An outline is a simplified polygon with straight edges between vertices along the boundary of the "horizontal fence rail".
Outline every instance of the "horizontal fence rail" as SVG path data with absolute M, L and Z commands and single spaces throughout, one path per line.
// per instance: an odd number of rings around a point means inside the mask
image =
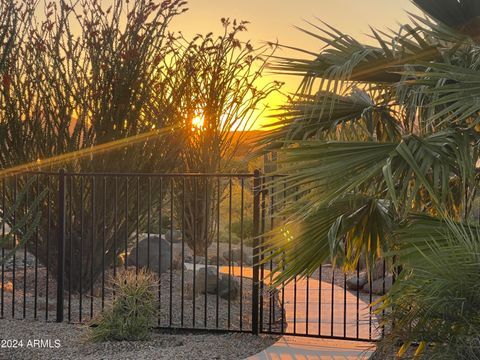
M 309 277 L 272 289 L 269 284 L 273 276 L 274 262 L 261 263 L 263 235 L 282 223 L 281 210 L 288 200 L 286 180 L 275 181 L 259 172 L 238 174 L 181 174 L 71 173 L 60 172 L 30 172 L 1 180 L 2 238 L 1 261 L 0 317 L 44 319 L 50 321 L 82 323 L 96 317 L 116 296 L 112 280 L 121 272 L 147 270 L 155 274 L 158 327 L 168 329 L 233 331 L 337 338 L 341 339 L 374 340 L 378 338 L 377 319 L 368 305 L 388 288 L 391 277 L 383 266 L 383 273 L 365 285 L 364 270 L 359 266 L 355 274 L 346 274 L 326 263 Z

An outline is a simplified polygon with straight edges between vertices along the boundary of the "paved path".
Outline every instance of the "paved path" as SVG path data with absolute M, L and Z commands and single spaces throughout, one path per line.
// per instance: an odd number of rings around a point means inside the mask
M 328 359 L 332 360 L 357 359 L 368 359 L 372 353 L 372 344 L 346 341 L 331 340 L 325 339 L 287 336 L 283 336 L 280 340 L 260 353 L 250 357 L 246 360 L 324 360 Z
M 351 293 L 338 286 L 310 278 L 307 285 L 307 280 L 301 280 L 296 283 L 296 300 L 295 296 L 295 286 L 292 282 L 285 287 L 285 320 L 287 324 L 287 332 L 294 332 L 298 334 L 303 334 L 346 337 L 355 338 L 368 338 L 370 333 L 373 339 L 379 335 L 375 332 L 376 322 L 370 319 L 368 305 Z M 256 355 L 252 356 L 247 360 L 305 360 L 344 359 L 367 359 L 371 356 L 373 349 L 372 343 L 293 336 L 283 336 L 278 342 Z M 251 269 L 245 267 L 242 272 L 242 276 L 251 277 Z M 240 268 L 235 268 L 232 274 L 240 276 Z M 221 267 L 220 271 L 228 274 L 228 267 Z
M 314 279 L 309 279 L 308 284 L 306 280 L 299 280 L 296 285 L 296 302 L 295 298 L 295 286 L 292 282 L 285 287 L 285 320 L 287 324 L 286 331 L 301 334 L 358 338 L 368 338 L 370 333 L 373 339 L 379 336 L 375 331 L 376 323 L 374 319 L 370 320 L 368 305 L 344 288 Z M 374 345 L 372 343 L 294 336 L 283 336 L 278 342 L 258 354 L 251 356 L 246 360 L 313 360 L 368 359 L 372 354 Z M 247 267 L 241 269 L 237 267 L 232 267 L 229 272 L 235 276 L 252 277 L 252 269 Z M 229 273 L 228 267 L 220 266 L 220 273 Z M 197 268 L 204 267 L 197 264 Z

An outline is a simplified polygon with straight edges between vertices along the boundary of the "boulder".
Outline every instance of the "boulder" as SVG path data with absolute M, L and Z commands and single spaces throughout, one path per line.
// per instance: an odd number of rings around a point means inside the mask
M 167 230 L 167 231 L 163 236 L 167 241 L 171 241 L 174 243 L 178 243 L 182 241 L 182 232 L 178 230 Z
M 220 256 L 217 260 L 217 256 L 216 255 L 212 256 L 211 256 L 208 261 L 209 265 L 216 266 L 217 266 L 217 262 L 219 266 L 223 266 L 228 265 L 228 260 L 227 260 L 222 256 Z
M 240 293 L 240 288 L 239 281 L 233 277 L 228 275 L 223 275 L 219 281 L 218 288 L 218 294 L 220 298 L 234 300 L 238 298 Z
M 358 276 L 357 276 L 356 272 L 354 275 L 348 277 L 346 281 L 347 288 L 351 290 L 361 290 L 368 281 L 368 277 L 367 272 L 364 271 L 360 272 Z
M 170 260 L 171 252 L 170 243 L 157 235 L 150 235 L 150 241 L 148 244 L 148 238 L 145 238 L 138 243 L 138 249 L 136 245 L 130 252 L 127 259 L 127 265 L 132 266 L 137 266 L 141 268 L 149 267 L 153 271 L 158 272 L 159 266 L 162 274 L 170 269 Z M 138 265 L 137 262 L 137 252 L 138 254 Z
M 196 271 L 195 280 L 195 291 L 198 293 L 205 293 L 205 291 L 210 294 L 216 294 L 217 284 L 217 269 L 214 267 L 205 267 Z M 206 290 L 205 287 L 205 275 L 206 277 Z
M 205 265 L 205 257 L 201 256 L 200 256 L 196 255 L 198 256 L 192 257 L 192 263 L 194 259 L 195 261 L 195 263 L 198 264 Z
M 239 281 L 235 278 L 231 276 L 224 274 L 219 274 L 218 283 L 218 289 L 217 286 L 217 267 L 206 267 L 208 268 L 203 268 L 196 271 L 195 280 L 195 290 L 196 294 L 204 294 L 206 293 L 214 295 L 218 293 L 219 297 L 226 299 L 234 300 L 238 298 L 240 291 Z M 206 289 L 205 286 L 205 275 L 207 276 L 206 281 Z
M 375 263 L 373 270 L 372 268 L 372 273 L 373 279 L 374 281 L 380 279 L 382 279 L 384 276 L 384 267 L 383 260 L 377 260 Z M 385 266 L 385 276 L 389 275 L 388 274 L 388 268 L 389 267 Z
M 376 294 L 377 295 L 384 295 L 383 287 L 384 282 L 383 278 L 373 281 L 372 286 L 372 293 Z M 393 276 L 388 274 L 385 278 L 385 293 L 389 291 L 391 289 L 393 282 Z
M 247 253 L 243 252 L 243 259 L 242 256 L 242 250 L 240 249 L 232 249 L 231 252 L 231 257 L 229 252 L 227 251 L 223 252 L 223 256 L 227 261 L 229 260 L 233 262 L 235 262 L 239 264 L 243 262 L 243 265 L 253 266 L 253 262 L 252 257 L 247 254 Z

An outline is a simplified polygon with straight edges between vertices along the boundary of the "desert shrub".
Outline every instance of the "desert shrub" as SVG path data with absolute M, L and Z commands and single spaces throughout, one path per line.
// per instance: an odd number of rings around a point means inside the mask
M 242 227 L 242 221 L 240 220 L 232 222 L 232 232 L 240 238 L 242 238 L 242 232 L 244 241 L 248 240 L 253 238 L 254 234 L 253 221 L 250 217 L 246 218 L 246 216 L 243 220 L 243 230 Z
M 35 1 L 22 1 L 0 0 L 0 17 L 6 20 L 0 22 L 0 42 L 8 44 L 9 56 L 3 56 L 3 46 L 0 50 L 1 61 L 7 65 L 0 65 L 0 169 L 7 169 L 20 165 L 35 163 L 34 169 L 56 171 L 60 165 L 70 172 L 137 172 L 170 171 L 177 161 L 176 146 L 181 146 L 182 140 L 180 136 L 166 137 L 161 129 L 174 128 L 180 120 L 171 113 L 177 106 L 163 75 L 158 69 L 172 45 L 167 29 L 171 19 L 185 10 L 185 1 L 159 1 L 141 0 L 130 3 L 126 0 L 115 1 L 112 6 L 99 1 L 46 1 L 44 7 Z M 119 181 L 117 186 L 111 182 L 105 184 L 86 179 L 80 192 L 80 181 L 72 181 L 73 202 L 78 205 L 72 208 L 70 241 L 66 251 L 65 270 L 72 292 L 84 289 L 102 273 L 103 251 L 107 267 L 122 249 L 115 248 L 120 242 L 119 233 L 128 238 L 136 229 L 136 199 L 142 204 L 147 202 L 148 182 Z M 48 240 L 48 228 L 56 228 L 56 217 L 49 224 L 45 213 L 41 219 L 38 241 L 38 260 L 56 274 L 56 232 L 52 231 Z M 114 211 L 103 214 L 103 189 L 108 200 L 118 196 L 119 201 L 129 204 L 124 214 L 119 214 L 114 231 Z M 54 161 L 55 157 L 92 148 L 88 156 L 74 156 L 67 162 Z M 41 204 L 41 208 L 56 211 L 55 189 L 52 185 L 50 197 Z M 95 147 L 107 143 L 124 144 L 102 152 L 94 151 Z M 6 194 L 8 202 L 13 203 L 14 187 L 9 185 Z M 145 222 L 145 208 L 141 208 L 138 215 L 140 223 Z M 80 249 L 87 244 L 93 249 L 82 253 Z M 153 183 L 151 192 L 158 193 L 158 184 Z M 23 188 L 25 179 L 21 178 L 17 187 Z M 105 233 L 105 244 L 100 241 Z M 15 36 L 6 37 L 1 34 L 11 34 Z M 49 187 L 44 182 L 40 188 Z
M 175 42 L 176 50 L 173 56 L 173 62 L 178 73 L 172 81 L 176 83 L 176 88 L 183 87 L 191 90 L 183 93 L 181 110 L 186 115 L 186 126 L 182 129 L 191 140 L 186 142 L 179 153 L 179 160 L 177 168 L 178 172 L 209 173 L 234 172 L 238 170 L 233 160 L 241 144 L 245 142 L 245 130 L 249 130 L 261 113 L 257 110 L 270 95 L 279 90 L 281 83 L 274 81 L 259 83 L 266 65 L 275 48 L 268 46 L 255 47 L 249 42 L 244 42 L 239 39 L 245 31 L 247 22 L 222 19 L 224 31 L 219 37 L 212 34 L 197 37 L 191 41 L 181 38 Z M 185 241 L 189 247 L 202 253 L 215 238 L 217 225 L 214 219 L 218 198 L 229 185 L 229 181 L 207 178 L 189 178 L 176 184 L 177 204 L 177 218 L 185 217 Z
M 141 271 L 137 274 L 133 271 L 126 271 L 116 276 L 112 283 L 115 288 L 115 297 L 112 302 L 110 307 L 103 312 L 94 321 L 90 334 L 90 339 L 95 342 L 104 341 L 125 341 L 147 340 L 149 337 L 151 328 L 155 325 L 157 316 L 156 303 L 156 297 L 154 289 L 154 275 L 145 271 Z

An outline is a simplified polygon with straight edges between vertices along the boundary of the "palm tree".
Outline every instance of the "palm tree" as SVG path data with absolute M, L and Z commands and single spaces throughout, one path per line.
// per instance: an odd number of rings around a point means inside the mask
M 308 23 L 301 31 L 319 40 L 323 46 L 320 53 L 289 47 L 300 54 L 295 58 L 277 58 L 271 66 L 276 72 L 303 77 L 297 93 L 280 111 L 264 141 L 263 151 L 277 151 L 279 160 L 279 172 L 286 174 L 287 200 L 282 216 L 288 215 L 285 224 L 267 237 L 265 254 L 277 264 L 277 283 L 310 274 L 327 259 L 338 261 L 350 269 L 356 267 L 361 256 L 365 256 L 369 267 L 388 252 L 397 249 L 400 239 L 397 233 L 414 222 L 426 232 L 434 232 L 438 224 L 431 219 L 447 218 L 460 222 L 470 222 L 474 213 L 478 180 L 480 88 L 480 55 L 479 28 L 480 4 L 476 1 L 443 0 L 439 1 L 413 0 L 425 16 L 411 14 L 411 21 L 394 31 L 371 30 L 373 45 L 365 44 L 327 24 Z
M 478 202 L 476 198 L 479 177 L 480 45 L 480 2 L 472 0 L 413 0 L 425 16 L 411 14 L 411 22 L 389 32 L 372 29 L 373 45 L 363 43 L 326 24 L 308 24 L 309 28 L 300 30 L 324 43 L 319 54 L 292 47 L 302 55 L 295 58 L 277 58 L 272 66 L 277 72 L 303 77 L 296 95 L 279 111 L 278 120 L 271 124 L 272 130 L 264 139 L 263 151 L 277 151 L 279 160 L 279 172 L 285 174 L 279 181 L 286 184 L 286 204 L 281 215 L 287 220 L 267 237 L 265 252 L 266 261 L 275 260 L 276 284 L 310 274 L 327 259 L 342 263 L 347 270 L 356 267 L 361 256 L 365 256 L 369 269 L 377 260 L 395 256 L 397 263 L 403 268 L 394 287 L 382 300 L 379 311 L 385 310 L 388 333 L 382 344 L 389 354 L 401 342 L 400 354 L 404 353 L 412 342 L 419 342 L 416 355 L 437 358 L 476 358 L 479 327 L 476 308 L 478 288 Z

